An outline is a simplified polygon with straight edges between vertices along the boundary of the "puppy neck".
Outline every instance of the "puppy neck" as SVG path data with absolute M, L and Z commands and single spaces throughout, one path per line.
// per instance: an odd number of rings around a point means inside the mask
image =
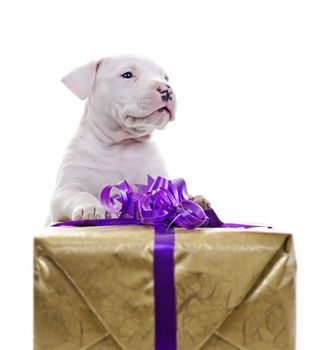
M 126 144 L 134 142 L 145 142 L 151 138 L 151 134 L 144 135 L 140 136 L 134 134 L 129 130 L 120 125 L 116 119 L 99 110 L 96 109 L 88 100 L 85 105 L 85 109 L 81 122 L 80 126 L 86 129 L 88 128 L 96 139 L 103 144 L 109 146 L 116 144 L 122 143 Z

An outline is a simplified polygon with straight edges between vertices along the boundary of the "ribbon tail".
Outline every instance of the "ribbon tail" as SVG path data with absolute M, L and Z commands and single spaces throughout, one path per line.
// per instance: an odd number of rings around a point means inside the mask
M 174 244 L 175 242 L 174 227 L 168 227 L 164 224 L 155 224 L 154 253 L 154 290 L 155 312 L 155 350 L 177 350 L 177 328 L 176 305 L 175 278 L 174 271 Z

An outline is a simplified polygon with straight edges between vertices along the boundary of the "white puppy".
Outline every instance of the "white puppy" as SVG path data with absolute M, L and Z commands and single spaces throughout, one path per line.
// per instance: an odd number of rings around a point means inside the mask
M 103 218 L 107 215 L 99 200 L 100 191 L 109 184 L 115 184 L 124 179 L 132 185 L 139 183 L 146 183 L 147 174 L 154 176 L 167 176 L 164 163 L 155 145 L 150 139 L 151 134 L 154 129 L 163 129 L 169 121 L 174 120 L 175 116 L 176 99 L 168 81 L 165 71 L 153 62 L 144 58 L 126 55 L 104 59 L 89 63 L 74 70 L 62 79 L 63 83 L 82 100 L 87 99 L 83 116 L 78 131 L 70 143 L 59 170 L 55 191 L 51 203 L 51 222 L 70 220 Z
M 176 99 L 165 71 L 153 62 L 145 58 L 123 55 L 92 62 L 76 69 L 63 78 L 64 84 L 82 100 L 87 99 L 83 116 L 78 131 L 70 143 L 59 170 L 56 187 L 51 203 L 51 216 L 48 222 L 54 222 L 70 220 L 104 218 L 109 216 L 101 205 L 99 199 L 100 191 L 109 184 L 115 184 L 125 179 L 132 186 L 138 183 L 146 183 L 148 174 L 154 177 L 160 176 L 167 177 L 165 165 L 156 145 L 149 139 L 154 129 L 162 129 L 175 118 Z M 203 196 L 197 196 L 192 199 L 206 209 L 210 206 Z

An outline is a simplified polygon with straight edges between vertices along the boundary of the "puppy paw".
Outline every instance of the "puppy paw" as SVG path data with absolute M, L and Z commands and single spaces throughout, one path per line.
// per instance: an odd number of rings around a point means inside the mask
M 100 205 L 93 205 L 86 203 L 88 204 L 83 204 L 75 208 L 74 209 L 72 215 L 72 220 L 87 220 L 100 219 L 104 219 L 106 216 L 107 218 L 105 209 Z
M 202 209 L 206 210 L 211 208 L 211 204 L 210 203 L 205 197 L 201 195 L 196 195 L 198 196 L 191 197 L 190 200 L 191 200 L 199 205 Z

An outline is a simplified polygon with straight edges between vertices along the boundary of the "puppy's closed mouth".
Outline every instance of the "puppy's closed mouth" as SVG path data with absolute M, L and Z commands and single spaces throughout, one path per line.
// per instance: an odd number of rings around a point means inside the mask
M 158 109 L 157 111 L 161 113 L 161 112 L 165 111 L 169 113 L 170 114 L 171 114 L 170 110 L 165 106 L 163 107 Z
M 146 119 L 150 117 L 157 116 L 161 113 L 166 112 L 169 114 L 169 118 L 171 118 L 171 112 L 169 108 L 165 106 L 156 110 L 148 115 L 144 116 L 128 116 L 128 117 L 142 120 Z
M 150 127 L 159 129 L 165 126 L 168 121 L 172 120 L 172 113 L 170 109 L 168 107 L 164 106 L 145 116 L 127 116 L 124 121 L 126 127 L 133 128 L 145 128 Z
M 151 117 L 149 116 L 157 115 L 158 117 L 158 113 L 168 112 L 166 113 L 168 113 L 170 118 L 171 118 L 171 112 L 168 107 L 164 106 L 165 107 L 162 107 L 158 109 L 152 113 L 148 115 L 145 117 L 143 118 Z

